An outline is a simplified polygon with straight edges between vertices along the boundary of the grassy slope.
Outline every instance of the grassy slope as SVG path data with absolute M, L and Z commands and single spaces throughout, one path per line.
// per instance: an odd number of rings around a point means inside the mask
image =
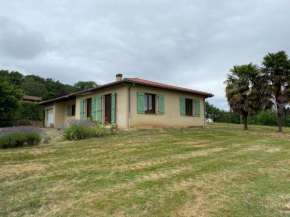
M 48 216 L 106 216 L 110 215 L 119 216 L 137 215 L 146 216 L 290 216 L 290 138 L 280 138 L 252 135 L 251 132 L 276 132 L 277 128 L 254 126 L 250 126 L 250 131 L 243 131 L 240 125 L 212 124 L 207 129 L 193 130 L 148 130 L 133 132 L 121 132 L 114 136 L 77 142 L 62 142 L 57 144 L 43 145 L 18 149 L 0 150 L 0 216 L 20 216 L 25 215 Z M 285 133 L 290 133 L 290 129 L 285 129 Z

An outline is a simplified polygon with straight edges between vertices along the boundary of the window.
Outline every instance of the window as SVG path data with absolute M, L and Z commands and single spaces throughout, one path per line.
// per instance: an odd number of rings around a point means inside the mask
M 90 98 L 89 97 L 86 101 L 87 103 L 86 110 L 87 118 L 90 118 L 91 116 L 92 103 L 92 99 Z
M 75 105 L 71 105 L 71 116 L 75 116 Z
M 155 113 L 155 95 L 153 94 L 149 94 L 145 93 L 145 113 Z
M 186 116 L 193 116 L 193 107 L 192 104 L 193 106 L 192 101 L 194 100 L 190 99 L 185 99 L 185 104 L 186 112 Z

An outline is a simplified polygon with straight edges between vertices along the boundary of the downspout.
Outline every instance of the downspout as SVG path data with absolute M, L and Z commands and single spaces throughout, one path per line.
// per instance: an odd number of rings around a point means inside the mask
M 131 125 L 131 88 L 135 86 L 135 82 L 134 82 L 132 87 L 130 87 L 132 86 L 128 87 L 128 128 L 130 131 Z
M 204 113 L 204 128 L 206 125 L 206 111 L 205 98 L 203 99 Z

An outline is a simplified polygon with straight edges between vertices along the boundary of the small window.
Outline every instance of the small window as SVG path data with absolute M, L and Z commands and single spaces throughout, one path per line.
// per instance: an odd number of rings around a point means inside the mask
M 71 105 L 71 116 L 75 116 L 75 105 Z
M 87 101 L 87 118 L 90 118 L 91 116 L 92 101 L 92 100 L 93 99 L 89 98 L 85 101 Z
M 186 112 L 186 116 L 193 116 L 193 103 L 192 105 L 193 100 L 191 99 L 186 99 L 185 102 Z
M 155 113 L 155 95 L 153 94 L 149 94 L 145 93 L 145 113 Z

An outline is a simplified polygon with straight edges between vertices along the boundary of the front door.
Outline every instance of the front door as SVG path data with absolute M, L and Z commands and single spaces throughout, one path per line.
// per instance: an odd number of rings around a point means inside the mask
M 105 113 L 106 123 L 112 124 L 111 123 L 111 110 L 112 109 L 111 105 L 112 107 L 111 103 L 112 99 L 111 101 L 111 94 L 107 95 L 105 95 Z
M 50 127 L 50 124 L 53 124 L 53 109 L 48 109 L 47 112 L 47 126 L 45 127 Z

